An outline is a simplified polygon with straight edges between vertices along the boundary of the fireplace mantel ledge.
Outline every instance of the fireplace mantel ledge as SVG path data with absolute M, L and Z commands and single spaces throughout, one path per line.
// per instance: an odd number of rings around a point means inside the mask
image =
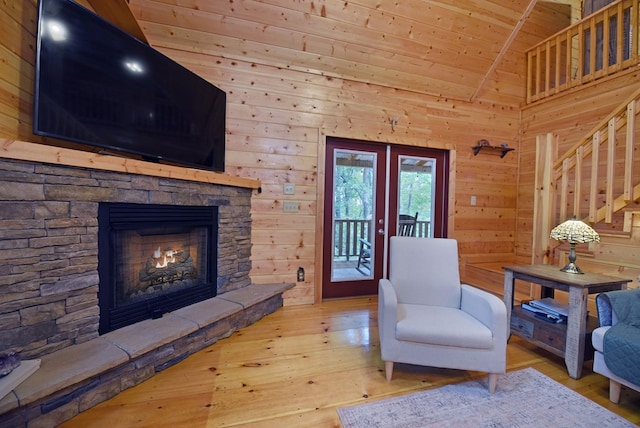
M 231 186 L 260 190 L 261 184 L 260 180 L 234 176 L 222 173 L 198 169 L 148 162 L 105 154 L 101 154 L 39 144 L 35 143 L 0 138 L 0 158 L 38 162 L 52 164 L 143 175 Z
M 150 352 L 240 312 L 245 309 L 281 294 L 294 286 L 293 282 L 292 283 L 270 284 L 252 285 L 228 292 L 215 297 L 166 314 L 160 319 L 143 321 L 106 334 L 84 343 L 72 346 L 41 357 L 41 368 L 0 401 L 0 415 L 19 407 L 28 405 L 65 389 L 86 381 L 139 358 Z M 238 329 L 234 326 L 228 326 L 227 330 L 217 337 L 207 338 L 208 342 L 202 344 L 201 349 L 214 343 L 221 338 L 227 337 Z

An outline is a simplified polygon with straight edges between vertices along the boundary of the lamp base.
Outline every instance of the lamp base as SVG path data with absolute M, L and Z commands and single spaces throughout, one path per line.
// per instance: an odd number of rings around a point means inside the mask
M 560 269 L 560 271 L 573 274 L 582 274 L 584 273 L 575 263 L 571 262 L 564 267 Z

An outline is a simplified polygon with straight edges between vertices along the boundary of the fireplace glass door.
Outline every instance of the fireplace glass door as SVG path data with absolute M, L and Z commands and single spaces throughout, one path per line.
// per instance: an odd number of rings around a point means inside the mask
M 159 318 L 165 313 L 215 296 L 217 292 L 217 256 L 218 212 L 216 207 L 146 205 L 136 204 L 106 204 L 100 204 L 98 220 L 99 262 L 100 287 L 99 292 L 100 320 L 100 334 L 147 319 Z
M 194 285 L 206 283 L 209 277 L 207 262 L 209 256 L 207 246 L 208 229 L 204 227 L 185 228 L 176 226 L 162 229 L 123 230 L 115 232 L 116 296 L 116 305 L 121 306 L 158 297 L 189 288 Z

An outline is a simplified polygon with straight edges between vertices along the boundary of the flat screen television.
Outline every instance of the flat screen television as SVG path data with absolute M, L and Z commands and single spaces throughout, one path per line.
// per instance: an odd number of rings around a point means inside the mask
M 103 151 L 127 154 L 149 161 L 161 162 L 224 172 L 226 101 L 226 93 L 199 76 L 80 5 L 71 0 L 39 0 L 33 129 L 34 134 L 98 148 Z

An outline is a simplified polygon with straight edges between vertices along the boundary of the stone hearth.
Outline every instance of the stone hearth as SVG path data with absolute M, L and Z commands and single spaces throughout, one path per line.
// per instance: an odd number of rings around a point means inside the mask
M 269 285 L 251 285 L 175 311 L 167 314 L 160 319 L 150 319 L 106 334 L 81 344 L 68 347 L 42 357 L 40 369 L 0 401 L 0 427 L 55 426 L 135 385 L 147 380 L 155 374 L 183 360 L 193 353 L 222 339 L 270 314 L 282 306 L 282 293 L 295 284 L 273 284 Z

